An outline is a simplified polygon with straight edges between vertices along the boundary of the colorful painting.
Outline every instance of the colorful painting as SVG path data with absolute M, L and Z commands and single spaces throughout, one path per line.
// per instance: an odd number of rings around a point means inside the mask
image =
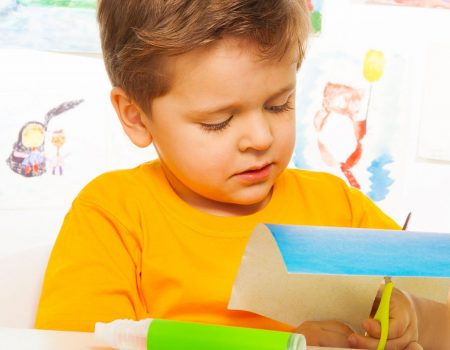
M 153 148 L 138 149 L 127 138 L 111 105 L 109 98 L 111 87 L 102 59 L 65 54 L 21 49 L 0 49 L 0 75 L 2 82 L 0 89 L 0 99 L 2 106 L 0 113 L 0 210 L 21 210 L 49 208 L 67 208 L 83 186 L 100 174 L 108 170 L 133 167 L 157 156 Z
M 402 143 L 407 135 L 403 122 L 404 115 L 403 96 L 405 75 L 403 59 L 399 56 L 368 48 L 344 52 L 337 50 L 311 47 L 298 75 L 297 92 L 297 141 L 293 159 L 294 165 L 299 168 L 330 172 L 341 177 L 350 185 L 361 190 L 376 202 L 395 205 L 395 200 L 401 199 L 401 188 L 397 180 L 403 177 L 404 161 Z M 391 213 L 390 208 L 383 208 Z
M 0 99 L 2 103 L 0 114 L 1 125 L 0 132 L 0 209 L 15 209 L 53 207 L 69 204 L 81 187 L 108 167 L 108 118 L 112 126 L 116 119 L 106 108 L 110 86 L 101 60 L 72 55 L 17 49 L 0 49 L 0 75 L 3 83 L 0 89 Z
M 18 134 L 18 137 L 6 162 L 12 171 L 25 177 L 29 177 L 40 176 L 46 172 L 46 164 L 51 162 L 51 169 L 54 176 L 58 170 L 60 176 L 63 174 L 63 158 L 60 151 L 65 142 L 65 138 L 64 129 L 59 129 L 52 132 L 51 142 L 56 148 L 56 153 L 53 158 L 45 155 L 49 151 L 45 146 L 46 133 L 48 129 L 49 122 L 55 117 L 79 105 L 84 100 L 75 100 L 73 101 L 67 101 L 62 103 L 48 111 L 45 116 L 44 122 L 36 121 L 27 121 Z
M 394 5 L 407 6 L 411 6 L 429 8 L 439 8 L 450 9 L 450 0 L 366 0 L 367 3 L 379 4 Z
M 98 29 L 95 16 L 96 0 L 1 0 L 0 5 L 0 37 L 2 38 L 0 46 L 4 48 L 23 48 L 53 51 L 99 53 L 100 47 Z

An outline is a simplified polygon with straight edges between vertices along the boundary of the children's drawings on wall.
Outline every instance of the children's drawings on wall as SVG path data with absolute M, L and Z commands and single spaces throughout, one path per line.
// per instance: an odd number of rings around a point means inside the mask
M 56 152 L 54 156 L 50 158 L 51 166 L 51 171 L 52 175 L 57 175 L 63 176 L 63 170 L 64 160 L 65 156 L 61 154 L 61 149 L 63 145 L 64 145 L 66 141 L 66 137 L 63 129 L 58 129 L 60 130 L 55 130 L 52 134 L 51 138 L 51 142 L 56 149 Z
M 297 87 L 297 141 L 293 162 L 296 167 L 330 172 L 341 177 L 350 185 L 360 189 L 376 202 L 383 203 L 391 202 L 401 198 L 401 188 L 398 180 L 403 176 L 404 162 L 401 145 L 406 133 L 403 123 L 404 99 L 401 93 L 405 83 L 404 63 L 402 58 L 393 54 L 386 54 L 381 50 L 365 49 L 342 52 L 338 50 L 311 47 L 299 73 Z
M 407 6 L 411 6 L 429 8 L 441 8 L 450 9 L 450 0 L 366 0 L 367 3 L 378 4 L 394 5 Z
M 45 145 L 46 132 L 51 119 L 75 107 L 84 100 L 77 100 L 64 102 L 46 113 L 44 122 L 34 121 L 26 122 L 19 132 L 17 140 L 14 144 L 10 155 L 6 161 L 12 171 L 25 177 L 42 176 L 46 171 L 46 164 L 51 162 L 52 172 L 53 176 L 57 169 L 62 176 L 62 157 L 60 151 L 61 147 L 65 142 L 65 138 L 63 130 L 54 131 L 51 140 L 52 144 L 56 147 L 56 154 L 54 158 L 47 155 L 49 149 Z
M 307 0 L 307 5 L 310 12 L 311 23 L 311 27 L 313 34 L 317 34 L 321 32 L 322 26 L 322 10 L 323 0 Z
M 361 189 L 359 181 L 352 172 L 352 168 L 354 168 L 360 160 L 362 154 L 363 148 L 362 140 L 366 134 L 367 120 L 370 109 L 370 104 L 372 93 L 373 83 L 381 78 L 384 68 L 384 54 L 380 51 L 370 50 L 366 53 L 363 65 L 363 73 L 364 77 L 369 83 L 369 87 L 367 92 L 353 87 L 337 83 L 327 82 L 323 92 L 322 108 L 318 111 L 314 117 L 314 124 L 318 139 L 318 146 L 322 160 L 327 165 L 331 167 L 339 167 L 351 186 Z M 355 135 L 345 140 L 339 140 L 339 145 L 334 144 L 336 139 L 333 119 L 337 116 L 338 119 L 345 118 L 348 130 Z M 387 186 L 371 192 L 372 199 L 377 200 L 385 198 L 387 191 Z M 362 106 L 363 100 L 367 100 L 366 106 Z M 387 179 L 392 180 L 385 174 Z M 367 93 L 367 97 L 363 96 Z
M 100 53 L 98 29 L 95 17 L 96 0 L 0 0 L 0 47 L 19 48 L 19 47 L 53 51 L 79 52 Z
M 359 119 L 359 115 L 363 94 L 361 91 L 350 86 L 328 82 L 324 88 L 323 95 L 322 106 L 316 113 L 313 121 L 317 137 L 317 145 L 322 161 L 327 165 L 331 167 L 339 167 L 347 179 L 350 185 L 360 189 L 359 182 L 352 173 L 351 169 L 357 164 L 361 157 L 362 149 L 362 145 L 361 141 L 365 135 L 366 131 L 366 119 Z M 337 126 L 335 118 L 347 118 L 350 123 L 346 123 L 345 127 L 349 129 L 349 133 L 355 135 L 347 139 L 340 140 L 339 145 L 335 145 Z
M 0 87 L 0 100 L 3 104 L 0 113 L 0 216 L 3 210 L 24 211 L 47 208 L 62 210 L 67 209 L 77 194 L 87 183 L 100 174 L 113 169 L 133 167 L 155 157 L 153 150 L 136 148 L 127 138 L 109 101 L 111 86 L 101 59 L 49 52 L 18 49 L 0 49 L 0 76 L 2 80 Z
M 30 208 L 67 207 L 80 189 L 90 180 L 107 168 L 108 130 L 107 118 L 111 124 L 117 120 L 106 108 L 110 86 L 101 60 L 97 59 L 54 53 L 25 50 L 0 49 L 0 53 L 2 84 L 0 88 L 0 98 L 2 105 L 0 112 L 0 209 L 16 210 Z

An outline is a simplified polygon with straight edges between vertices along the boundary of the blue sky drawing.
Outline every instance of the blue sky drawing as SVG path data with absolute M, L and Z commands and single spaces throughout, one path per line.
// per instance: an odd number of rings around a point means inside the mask
M 305 273 L 343 275 L 385 276 L 398 277 L 450 277 L 450 235 L 441 233 L 392 231 L 381 230 L 302 226 L 276 225 L 267 225 L 271 231 L 274 238 L 279 248 L 287 269 L 289 273 Z

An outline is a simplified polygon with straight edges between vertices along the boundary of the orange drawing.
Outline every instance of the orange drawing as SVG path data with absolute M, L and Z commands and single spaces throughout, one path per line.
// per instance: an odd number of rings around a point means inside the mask
M 334 166 L 338 165 L 345 176 L 353 187 L 360 188 L 360 185 L 354 176 L 350 169 L 354 167 L 361 158 L 362 150 L 362 146 L 361 141 L 366 133 L 366 119 L 360 119 L 360 108 L 363 97 L 363 92 L 350 86 L 328 82 L 323 92 L 322 109 L 317 112 L 314 118 L 314 125 L 318 135 L 318 145 L 322 160 L 329 166 Z M 339 132 L 335 127 L 340 125 Z

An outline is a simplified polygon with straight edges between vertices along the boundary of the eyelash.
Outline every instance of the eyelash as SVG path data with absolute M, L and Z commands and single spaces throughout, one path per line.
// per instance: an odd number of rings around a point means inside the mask
M 222 122 L 213 124 L 203 123 L 200 124 L 203 129 L 208 132 L 216 132 L 225 130 L 230 124 L 231 120 L 234 116 L 235 115 L 231 115 L 228 119 Z
M 266 110 L 273 113 L 280 113 L 288 111 L 293 109 L 293 108 L 289 99 L 287 102 L 282 105 L 274 106 L 267 107 Z
M 222 122 L 214 124 L 202 123 L 200 124 L 203 129 L 208 132 L 218 132 L 223 131 L 229 126 L 232 119 L 233 119 L 234 115 L 231 115 L 228 119 Z M 292 110 L 292 107 L 289 100 L 285 104 L 277 106 L 266 107 L 265 109 L 270 112 L 275 114 L 282 113 L 287 111 Z

